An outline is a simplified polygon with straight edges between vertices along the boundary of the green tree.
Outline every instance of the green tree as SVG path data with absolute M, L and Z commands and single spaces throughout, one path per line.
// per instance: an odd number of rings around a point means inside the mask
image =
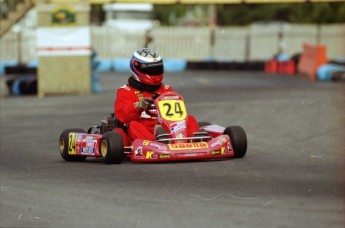
M 345 4 L 341 3 L 302 3 L 300 4 L 260 4 L 222 5 L 218 6 L 218 15 L 220 24 L 225 25 L 243 25 L 252 23 L 256 21 L 282 21 L 294 23 L 345 23 Z
M 283 21 L 293 23 L 345 23 L 345 4 L 339 2 L 337 3 L 312 3 L 278 4 L 227 4 L 217 5 L 218 24 L 222 25 L 247 25 L 259 21 Z M 154 15 L 156 19 L 160 20 L 162 25 L 176 25 L 177 19 L 184 16 L 187 10 L 190 5 L 184 5 L 181 4 L 177 5 L 155 5 Z
M 181 17 L 186 13 L 187 7 L 186 5 L 172 5 L 168 6 L 166 5 L 155 5 L 154 8 L 154 18 L 160 21 L 161 23 L 161 25 L 176 25 L 177 23 L 177 19 Z

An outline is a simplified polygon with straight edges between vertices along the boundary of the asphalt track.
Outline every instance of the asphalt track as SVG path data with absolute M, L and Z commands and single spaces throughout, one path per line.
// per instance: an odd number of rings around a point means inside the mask
M 99 123 L 102 118 L 112 111 L 115 89 L 126 82 L 128 74 L 101 74 L 101 83 L 105 93 L 82 96 L 58 96 L 43 98 L 29 97 L 10 97 L 1 99 L 0 205 L 0 227 L 148 227 L 284 227 L 343 228 L 345 224 L 345 176 L 345 82 L 333 83 L 311 82 L 302 78 L 251 72 L 214 71 L 188 71 L 183 73 L 167 73 L 165 82 L 185 97 L 189 112 L 202 121 L 207 121 L 225 126 L 240 125 L 246 130 L 249 144 L 247 154 L 243 159 L 147 164 L 126 161 L 119 165 L 106 165 L 97 159 L 88 159 L 84 162 L 73 163 L 62 161 L 58 151 L 58 138 L 61 131 L 67 128 L 77 127 L 86 128 Z

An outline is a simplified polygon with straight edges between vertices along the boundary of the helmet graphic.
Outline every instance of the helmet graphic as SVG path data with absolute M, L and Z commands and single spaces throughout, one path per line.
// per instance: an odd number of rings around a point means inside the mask
M 147 85 L 160 85 L 163 79 L 163 75 L 164 71 L 163 61 L 161 57 L 158 53 L 151 49 L 144 48 L 136 51 L 133 55 L 130 61 L 130 68 L 133 74 L 134 79 Z

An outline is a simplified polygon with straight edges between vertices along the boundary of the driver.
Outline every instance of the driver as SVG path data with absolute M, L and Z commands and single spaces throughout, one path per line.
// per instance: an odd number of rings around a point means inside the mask
M 117 90 L 117 95 L 114 106 L 116 118 L 124 124 L 128 125 L 128 136 L 131 141 L 138 139 L 145 139 L 153 141 L 155 140 L 154 131 L 154 127 L 157 123 L 156 117 L 152 117 L 145 112 L 145 111 L 149 109 L 153 101 L 152 97 L 157 94 L 161 94 L 165 92 L 173 92 L 173 89 L 169 86 L 162 83 L 164 72 L 163 60 L 158 53 L 151 49 L 145 48 L 135 51 L 130 61 L 130 67 L 132 74 L 128 79 L 128 83 Z M 187 123 L 187 131 L 188 136 L 192 136 L 193 132 L 197 132 L 199 128 L 198 124 L 193 116 L 188 116 Z M 124 143 L 128 145 L 129 143 L 124 132 L 120 132 L 124 139 Z

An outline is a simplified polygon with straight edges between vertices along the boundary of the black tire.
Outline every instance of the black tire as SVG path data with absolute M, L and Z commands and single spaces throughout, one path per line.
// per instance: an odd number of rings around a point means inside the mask
M 230 126 L 232 127 L 228 127 L 224 130 L 224 134 L 226 134 L 230 137 L 234 151 L 235 156 L 233 157 L 237 158 L 241 158 L 245 156 L 247 149 L 247 139 L 246 134 L 243 128 L 239 126 Z
M 63 131 L 60 135 L 59 140 L 59 148 L 61 157 L 66 161 L 82 161 L 86 159 L 86 156 L 76 155 L 71 155 L 68 153 L 69 147 L 69 135 L 71 132 L 82 133 L 86 133 L 84 129 L 76 128 L 74 129 L 67 129 Z
M 101 141 L 99 150 L 106 164 L 119 164 L 121 163 L 124 156 L 124 146 L 122 138 L 120 134 L 116 132 L 106 132 L 103 136 Z

